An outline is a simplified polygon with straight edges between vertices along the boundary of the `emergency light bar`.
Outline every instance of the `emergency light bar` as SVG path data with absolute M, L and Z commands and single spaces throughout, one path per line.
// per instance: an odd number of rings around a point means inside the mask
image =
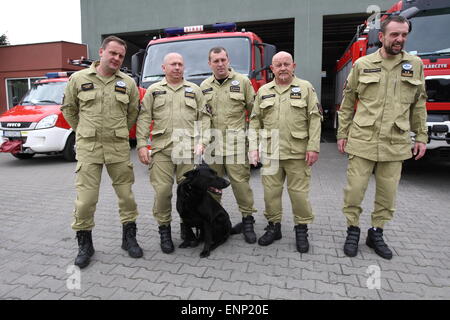
M 75 72 L 72 71 L 70 72 L 51 72 L 46 74 L 46 77 L 49 78 L 55 78 L 68 77 Z
M 172 36 L 184 34 L 188 33 L 209 32 L 214 31 L 212 32 L 227 31 L 235 31 L 236 29 L 236 23 L 218 23 L 214 24 L 204 25 L 193 26 L 179 27 L 169 28 L 165 28 L 164 31 L 168 36 Z

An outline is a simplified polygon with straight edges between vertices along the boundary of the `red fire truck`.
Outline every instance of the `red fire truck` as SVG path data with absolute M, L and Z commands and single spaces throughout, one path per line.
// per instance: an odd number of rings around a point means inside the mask
M 35 82 L 32 88 L 27 92 L 18 105 L 0 115 L 0 152 L 10 153 L 15 157 L 19 159 L 30 159 L 36 154 L 61 154 L 66 161 L 76 161 L 75 134 L 64 118 L 60 109 L 62 102 L 64 91 L 70 76 L 73 72 L 52 72 L 46 74 L 46 78 Z M 88 68 L 93 61 L 82 58 L 78 60 L 69 60 L 70 64 Z M 135 144 L 135 135 L 136 129 L 134 125 L 130 132 L 130 145 Z M 121 71 L 128 72 L 127 68 L 122 68 Z
M 443 153 L 450 151 L 450 39 L 448 32 L 450 17 L 450 0 L 404 0 L 398 2 L 385 13 L 380 14 L 380 19 L 374 19 L 359 26 L 355 36 L 343 55 L 337 63 L 336 89 L 335 93 L 336 111 L 338 111 L 341 103 L 343 90 L 346 79 L 355 61 L 362 56 L 375 52 L 378 48 L 379 21 L 384 19 L 389 15 L 402 15 L 411 21 L 412 29 L 406 41 L 405 50 L 420 57 L 423 61 L 428 98 L 427 103 L 427 120 L 429 140 L 427 145 L 427 149 L 435 149 Z M 334 126 L 337 130 L 337 112 L 334 114 Z
M 161 31 L 166 37 L 155 38 L 149 42 L 146 50 L 142 50 L 133 56 L 132 63 L 132 71 L 141 87 L 145 88 L 163 78 L 161 67 L 164 57 L 167 53 L 176 52 L 182 55 L 184 59 L 186 80 L 199 84 L 212 74 L 208 64 L 208 51 L 213 47 L 220 46 L 227 49 L 232 67 L 237 72 L 248 75 L 256 91 L 264 84 L 271 80 L 268 70 L 272 58 L 276 51 L 276 47 L 262 42 L 261 38 L 255 34 L 244 30 L 237 32 L 235 23 L 216 23 L 218 24 L 183 27 L 179 28 L 168 28 Z
M 75 137 L 73 131 L 64 118 L 60 109 L 66 85 L 69 77 L 74 72 L 55 72 L 51 73 L 47 73 L 46 78 L 35 82 L 32 88 L 27 92 L 18 105 L 11 109 L 0 115 L 0 152 L 7 152 L 19 159 L 29 159 L 38 153 L 49 154 L 62 154 L 64 158 L 69 161 L 75 161 Z

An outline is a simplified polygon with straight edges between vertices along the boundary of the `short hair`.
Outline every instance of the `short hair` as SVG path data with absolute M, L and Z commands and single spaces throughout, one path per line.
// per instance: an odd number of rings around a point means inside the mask
M 411 25 L 410 21 L 406 18 L 402 16 L 398 15 L 392 15 L 390 16 L 389 16 L 381 23 L 380 30 L 383 34 L 385 34 L 387 26 L 390 22 L 407 23 L 409 28 L 409 33 L 411 30 Z
M 107 46 L 110 42 L 116 42 L 125 47 L 125 50 L 127 50 L 127 45 L 125 41 L 115 36 L 112 35 L 105 38 L 102 43 L 101 48 L 105 50 Z
M 226 49 L 224 47 L 216 46 L 218 47 L 214 47 L 209 50 L 208 56 L 208 60 L 210 60 L 210 56 L 212 52 L 213 53 L 217 54 L 223 51 L 225 52 L 227 57 L 228 57 L 228 53 Z

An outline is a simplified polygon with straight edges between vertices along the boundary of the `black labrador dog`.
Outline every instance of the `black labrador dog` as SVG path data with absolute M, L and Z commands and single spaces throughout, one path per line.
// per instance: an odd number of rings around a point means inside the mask
M 243 223 L 239 223 L 233 228 L 227 211 L 208 193 L 211 192 L 216 194 L 231 184 L 228 181 L 218 176 L 217 173 L 206 164 L 201 164 L 194 169 L 189 171 L 184 174 L 185 178 L 177 187 L 177 198 L 176 207 L 181 219 L 185 234 L 184 242 L 178 247 L 183 248 L 197 245 L 196 238 L 192 230 L 195 226 L 200 232 L 200 239 L 204 239 L 204 248 L 199 257 L 205 257 L 209 256 L 211 251 L 226 241 L 231 234 L 241 233 Z

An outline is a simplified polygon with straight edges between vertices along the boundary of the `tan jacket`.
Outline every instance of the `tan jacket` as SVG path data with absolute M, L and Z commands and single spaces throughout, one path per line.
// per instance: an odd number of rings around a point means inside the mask
M 265 152 L 270 157 L 274 150 L 279 146 L 279 152 L 280 160 L 292 159 L 304 159 L 307 151 L 311 151 L 320 152 L 321 122 L 323 118 L 321 112 L 321 108 L 315 91 L 310 82 L 295 77 L 289 87 L 281 88 L 275 84 L 275 80 L 265 85 L 260 88 L 256 97 L 255 103 L 250 122 L 250 128 L 258 131 L 261 129 L 260 135 L 261 139 L 257 140 L 255 136 L 249 135 L 250 147 L 250 151 L 258 150 L 258 142 L 262 143 L 261 151 Z M 272 140 L 276 137 L 271 134 L 272 129 L 279 130 L 279 142 L 274 144 Z
M 205 101 L 207 110 L 211 115 L 211 128 L 220 130 L 223 138 L 222 141 L 225 144 L 220 144 L 215 153 L 217 155 L 230 155 L 245 152 L 246 130 L 247 128 L 246 115 L 249 116 L 252 110 L 255 96 L 255 92 L 249 79 L 245 76 L 236 72 L 231 69 L 229 77 L 221 84 L 212 76 L 204 80 L 200 86 L 205 97 Z M 243 138 L 243 144 L 244 148 L 237 148 L 238 141 L 235 139 L 227 141 L 227 132 L 230 137 L 238 136 Z
M 139 95 L 137 87 L 133 79 L 119 70 L 105 83 L 99 78 L 95 69 L 99 62 L 97 61 L 88 68 L 77 72 L 72 75 L 65 90 L 64 99 L 61 109 L 66 120 L 76 133 L 76 142 L 77 160 L 90 163 L 115 163 L 129 160 L 130 153 L 129 138 L 129 131 L 136 121 L 138 113 Z
M 202 137 L 201 134 L 210 128 L 210 116 L 205 109 L 204 98 L 202 93 L 199 87 L 193 83 L 186 81 L 174 89 L 164 78 L 163 80 L 152 85 L 147 89 L 138 118 L 137 125 L 137 149 L 147 146 L 150 132 L 149 127 L 152 121 L 154 121 L 151 144 L 153 153 L 166 149 L 171 150 L 175 143 L 179 142 L 184 144 L 184 148 L 191 156 L 196 143 L 208 144 L 209 137 Z M 197 122 L 197 131 L 194 131 L 195 127 L 195 122 Z
M 346 152 L 373 161 L 400 161 L 412 157 L 410 131 L 415 133 L 415 141 L 427 143 L 426 110 L 426 95 L 422 61 L 417 56 L 413 56 L 403 51 L 400 61 L 391 71 L 385 69 L 382 64 L 383 60 L 379 51 L 361 58 L 356 61 L 348 77 L 343 99 L 339 113 L 339 119 L 338 139 L 348 138 Z M 356 101 L 357 108 L 354 114 L 354 107 Z

